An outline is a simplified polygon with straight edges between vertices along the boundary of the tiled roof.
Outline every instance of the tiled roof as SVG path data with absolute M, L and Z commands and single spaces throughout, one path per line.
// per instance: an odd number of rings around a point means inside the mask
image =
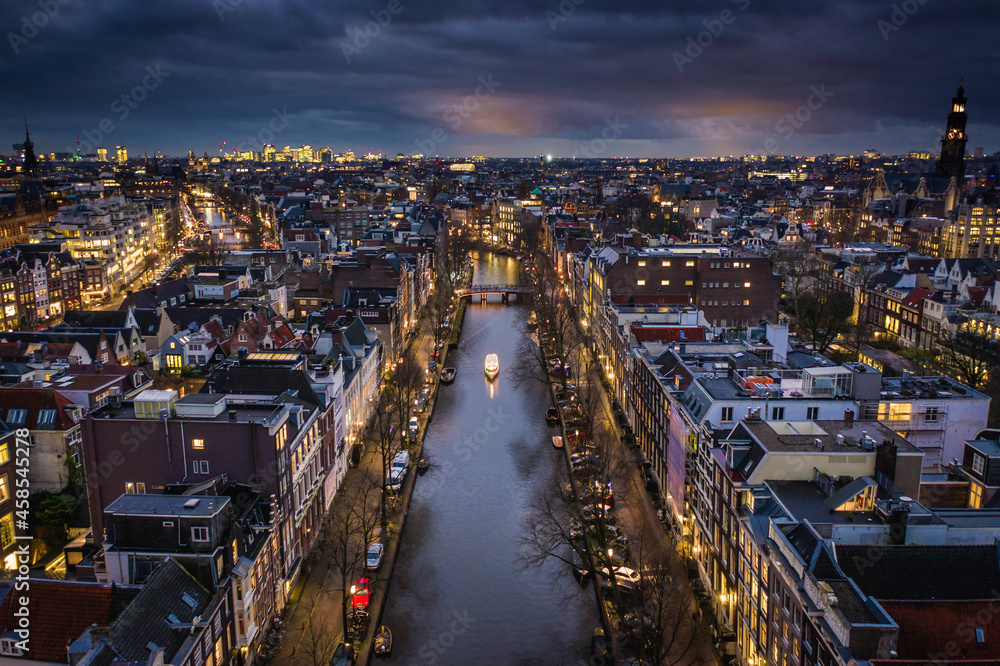
M 182 623 L 190 623 L 195 616 L 201 615 L 211 599 L 211 594 L 181 566 L 171 557 L 155 569 L 138 595 L 111 626 L 110 639 L 115 649 L 123 659 L 131 661 L 146 661 L 150 655 L 149 643 L 164 648 L 164 660 L 168 662 L 191 633 L 190 628 L 172 628 L 170 622 L 171 614 Z
M 838 545 L 836 549 L 837 562 L 848 577 L 852 578 L 867 595 L 880 599 L 901 600 L 976 600 L 990 598 L 990 590 L 1000 590 L 1000 564 L 995 545 L 933 546 L 904 545 L 894 546 L 859 546 Z
M 30 429 L 67 430 L 73 427 L 74 423 L 66 410 L 73 406 L 69 400 L 52 388 L 31 388 L 19 386 L 18 387 L 0 387 L 0 413 L 7 424 L 16 427 L 26 427 Z M 10 411 L 23 409 L 27 411 L 25 419 L 15 423 L 9 418 Z M 56 410 L 50 421 L 39 424 L 39 412 L 46 409 Z
M 898 657 L 905 660 L 937 661 L 934 655 L 952 655 L 955 660 L 1000 659 L 1000 626 L 991 620 L 994 616 L 994 600 L 986 601 L 880 601 L 881 605 L 899 626 Z M 982 642 L 978 642 L 977 627 L 982 629 Z
M 68 663 L 67 644 L 78 638 L 90 625 L 109 626 L 123 609 L 139 592 L 138 588 L 79 582 L 48 580 L 31 580 L 27 596 L 31 629 L 29 646 L 31 660 Z M 0 633 L 17 628 L 18 622 L 13 613 L 20 608 L 18 601 L 22 593 L 9 588 L 0 606 Z

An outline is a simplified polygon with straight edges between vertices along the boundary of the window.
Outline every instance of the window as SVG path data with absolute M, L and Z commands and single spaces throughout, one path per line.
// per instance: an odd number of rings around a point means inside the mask
M 8 481 L 8 477 L 5 473 L 3 476 L 0 476 L 0 501 L 5 501 L 9 499 L 10 495 Z
M 646 265 L 646 261 L 639 261 L 638 264 L 639 267 L 645 267 Z
M 733 407 L 723 407 L 721 414 L 721 423 L 731 423 L 733 419 Z
M 26 422 L 27 414 L 27 409 L 9 409 L 7 413 L 7 425 L 11 426 L 22 425 Z
M 209 531 L 207 527 L 191 527 L 191 537 L 193 542 L 199 542 L 204 543 L 209 541 Z
M 125 485 L 125 492 L 129 494 L 131 494 L 135 493 L 135 486 L 134 482 L 126 482 Z
M 686 280 L 685 282 L 685 286 L 693 286 L 693 280 Z
M 751 286 L 751 282 L 746 282 L 742 285 L 746 288 L 750 288 Z
M 199 450 L 204 449 L 204 439 L 192 439 L 192 448 Z
M 973 455 L 972 466 L 973 472 L 981 477 L 984 473 L 985 465 L 985 457 L 977 453 Z
M 979 484 L 971 483 L 970 486 L 970 491 L 968 504 L 969 508 L 976 509 L 981 508 L 982 504 L 983 488 Z
M 239 342 L 246 342 L 247 340 L 247 335 L 242 333 L 238 335 Z
M 646 283 L 646 281 L 644 280 L 637 280 L 637 285 L 640 286 L 644 286 Z
M 772 420 L 784 420 L 784 407 L 772 407 Z
M 36 422 L 39 429 L 49 429 L 42 426 L 51 426 L 55 423 L 56 409 L 40 409 L 38 415 L 38 417 Z
M 693 267 L 695 266 L 695 262 L 693 261 L 686 261 L 685 264 L 686 267 Z
M 22 656 L 24 651 L 17 645 L 17 641 L 9 638 L 0 639 L 0 654 L 12 656 Z
M 661 286 L 669 286 L 670 283 L 669 280 L 661 280 Z
M 817 420 L 819 417 L 819 407 L 808 407 L 806 411 L 806 416 L 807 420 Z
M 662 261 L 661 264 L 662 267 L 670 267 L 670 261 Z
M 748 306 L 750 305 L 750 301 L 747 299 L 748 300 L 744 300 L 743 303 L 744 306 Z
M 0 548 L 6 548 L 12 544 L 14 540 L 14 533 L 13 514 L 9 513 L 0 520 Z
M 206 460 L 193 460 L 193 474 L 202 474 L 206 475 L 209 474 L 209 462 Z

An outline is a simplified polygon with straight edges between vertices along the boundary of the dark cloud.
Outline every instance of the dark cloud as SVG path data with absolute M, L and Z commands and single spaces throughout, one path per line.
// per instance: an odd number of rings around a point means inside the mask
M 7 93 L 0 100 L 0 129 L 8 144 L 21 140 L 21 116 L 29 116 L 36 142 L 44 151 L 63 150 L 82 134 L 94 136 L 104 118 L 114 126 L 101 145 L 127 144 L 132 151 L 217 152 L 216 144 L 256 142 L 276 112 L 294 115 L 273 143 L 414 152 L 439 130 L 438 154 L 574 154 L 600 136 L 610 120 L 624 127 L 605 148 L 607 155 L 676 156 L 762 152 L 765 140 L 776 136 L 782 152 L 855 152 L 868 147 L 890 152 L 934 147 L 960 76 L 965 76 L 970 116 L 970 145 L 1000 150 L 999 92 L 992 82 L 998 47 L 993 35 L 1000 13 L 997 3 L 974 0 L 957 5 L 934 0 L 877 3 L 849 0 L 809 3 L 786 0 L 649 1 L 573 0 L 450 0 L 430 3 L 413 0 L 350 0 L 326 4 L 317 0 L 176 0 L 166 3 L 113 0 L 17 0 L 0 4 L 0 71 Z M 788 138 L 780 121 L 808 102 L 816 88 L 829 93 Z M 151 67 L 167 74 L 154 88 L 140 91 Z

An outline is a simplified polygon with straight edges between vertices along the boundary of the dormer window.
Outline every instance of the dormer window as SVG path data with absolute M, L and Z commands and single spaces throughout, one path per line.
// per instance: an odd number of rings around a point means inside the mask
M 985 468 L 985 458 L 982 454 L 974 453 L 972 461 L 972 469 L 975 474 L 981 477 L 983 475 Z
M 18 657 L 23 656 L 23 652 L 15 640 L 8 638 L 0 639 L 0 654 L 7 656 L 16 656 Z

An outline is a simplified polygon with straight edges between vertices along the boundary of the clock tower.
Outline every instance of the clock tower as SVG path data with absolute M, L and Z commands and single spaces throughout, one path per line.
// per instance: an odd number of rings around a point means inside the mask
M 964 163 L 967 139 L 965 132 L 967 119 L 966 106 L 966 98 L 964 94 L 964 86 L 960 85 L 952 102 L 952 109 L 948 116 L 946 133 L 941 142 L 942 146 L 940 158 L 936 165 L 936 170 L 939 175 L 946 177 L 954 177 L 960 188 L 964 179 L 965 167 Z

